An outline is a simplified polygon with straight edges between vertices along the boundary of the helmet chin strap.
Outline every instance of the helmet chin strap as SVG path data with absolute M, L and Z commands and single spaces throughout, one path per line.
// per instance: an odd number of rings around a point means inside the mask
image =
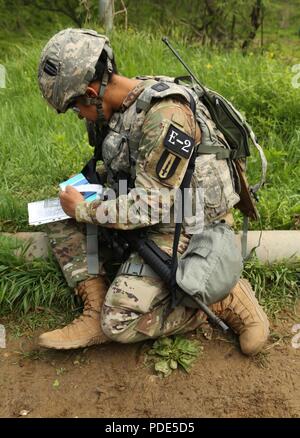
M 95 121 L 100 127 L 104 126 L 108 123 L 107 122 L 104 116 L 103 107 L 103 99 L 102 99 L 99 94 L 97 97 L 93 97 L 83 96 L 79 98 L 82 104 L 87 106 L 92 105 L 96 105 L 97 117 Z
M 96 122 L 99 126 L 101 128 L 107 125 L 107 122 L 104 116 L 103 107 L 103 98 L 107 84 L 108 84 L 109 74 L 112 70 L 110 62 L 107 67 L 108 67 L 104 72 L 99 92 L 99 94 L 96 99 L 97 99 L 96 107 L 97 113 L 97 117 Z
M 96 107 L 97 115 L 96 124 L 98 124 L 100 128 L 101 128 L 107 125 L 107 121 L 104 116 L 103 107 L 103 101 L 101 97 L 99 96 L 96 98 L 97 102 L 95 103 Z
M 107 45 L 105 45 L 105 49 L 108 56 L 107 57 L 107 67 L 104 72 L 103 75 L 100 88 L 99 93 L 96 99 L 97 99 L 96 107 L 97 113 L 97 117 L 96 122 L 99 126 L 101 128 L 107 125 L 108 124 L 104 116 L 103 107 L 103 98 L 105 91 L 109 78 L 109 74 L 113 72 L 113 68 L 111 60 L 113 56 L 111 48 Z
M 104 116 L 103 107 L 103 99 L 106 87 L 108 83 L 109 78 L 109 74 L 113 72 L 113 64 L 112 66 L 113 53 L 111 49 L 108 45 L 105 45 L 105 49 L 107 54 L 107 65 L 104 71 L 101 82 L 99 91 L 98 96 L 94 97 L 90 97 L 86 96 L 82 97 L 82 100 L 85 105 L 96 105 L 97 117 L 95 122 L 99 127 L 100 129 L 108 124 L 108 123 Z
M 81 100 L 84 105 L 95 105 L 96 107 L 97 114 L 97 118 L 95 122 L 101 128 L 107 125 L 107 121 L 105 118 L 103 110 L 103 98 L 107 84 L 108 84 L 109 72 L 112 71 L 111 65 L 112 64 L 108 65 L 108 69 L 104 72 L 99 92 L 98 96 L 94 97 L 90 97 L 86 96 L 82 97 Z

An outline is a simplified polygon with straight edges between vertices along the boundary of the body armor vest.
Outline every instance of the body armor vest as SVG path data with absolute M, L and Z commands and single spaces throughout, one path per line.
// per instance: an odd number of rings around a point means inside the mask
M 193 109 L 197 121 L 201 130 L 201 147 L 216 147 L 216 151 L 230 149 L 222 133 L 218 130 L 207 109 L 194 92 L 186 87 L 174 83 L 174 78 L 164 77 L 138 77 L 137 79 L 143 80 L 142 85 L 137 90 L 130 93 L 131 97 L 130 105 L 122 112 L 115 112 L 109 122 L 109 131 L 102 144 L 102 155 L 104 164 L 107 171 L 107 183 L 118 195 L 119 181 L 126 180 L 129 189 L 134 186 L 136 163 L 139 150 L 139 145 L 142 134 L 142 127 L 148 110 L 157 100 L 169 97 L 178 97 L 185 100 Z M 202 152 L 196 157 L 195 170 L 192 181 L 192 187 L 202 187 L 204 200 L 204 217 L 206 224 L 222 216 L 235 205 L 239 202 L 239 178 L 233 161 L 228 158 L 221 159 L 215 154 Z

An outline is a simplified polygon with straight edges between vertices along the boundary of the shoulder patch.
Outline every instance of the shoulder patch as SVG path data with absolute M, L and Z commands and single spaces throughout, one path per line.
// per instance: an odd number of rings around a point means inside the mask
M 166 148 L 176 154 L 186 159 L 189 158 L 193 150 L 194 143 L 194 139 L 176 127 L 171 124 L 165 137 L 163 143 Z
M 156 91 L 160 92 L 165 90 L 169 88 L 170 87 L 166 84 L 162 82 L 157 82 L 159 83 L 152 85 L 154 86 L 150 87 Z
M 166 150 L 164 150 L 157 164 L 156 169 L 156 173 L 159 179 L 164 180 L 165 180 L 171 177 L 175 172 L 181 160 L 179 157 L 171 153 Z

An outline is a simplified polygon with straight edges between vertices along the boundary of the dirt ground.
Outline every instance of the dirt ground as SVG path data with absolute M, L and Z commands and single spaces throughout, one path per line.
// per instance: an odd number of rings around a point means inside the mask
M 0 349 L 0 382 L 1 388 L 0 417 L 93 417 L 125 418 L 134 417 L 152 418 L 161 417 L 171 418 L 180 417 L 300 417 L 300 348 L 293 348 L 292 342 L 295 337 L 291 330 L 295 324 L 300 324 L 300 302 L 296 314 L 289 312 L 283 313 L 280 318 L 272 323 L 270 341 L 264 352 L 255 358 L 248 358 L 241 354 L 237 346 L 215 329 L 212 334 L 212 339 L 206 339 L 201 333 L 188 335 L 198 338 L 204 347 L 203 352 L 189 374 L 176 369 L 171 376 L 163 379 L 156 376 L 152 367 L 144 364 L 145 352 L 152 342 L 131 345 L 111 344 L 95 346 L 86 349 L 66 351 L 54 351 L 37 348 L 35 342 L 38 331 L 33 339 L 25 335 L 15 338 L 8 329 L 6 349 Z

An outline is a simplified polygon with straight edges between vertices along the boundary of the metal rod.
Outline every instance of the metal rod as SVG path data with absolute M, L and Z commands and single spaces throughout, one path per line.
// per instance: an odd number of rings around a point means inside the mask
M 173 53 L 176 57 L 181 63 L 183 65 L 190 75 L 194 80 L 201 88 L 205 93 L 205 89 L 204 87 L 196 77 L 191 70 L 183 60 L 178 53 L 172 46 L 169 41 L 167 37 L 163 37 L 162 40 L 169 48 Z

